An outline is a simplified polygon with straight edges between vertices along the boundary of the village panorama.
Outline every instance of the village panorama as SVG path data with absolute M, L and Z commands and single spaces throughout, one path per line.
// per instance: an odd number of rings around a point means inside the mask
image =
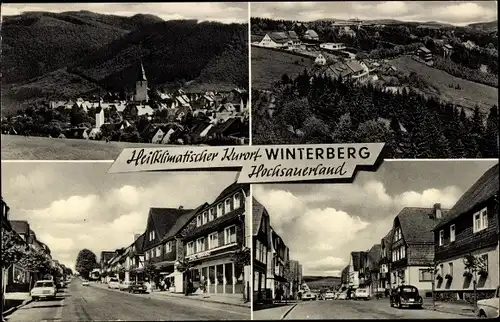
M 149 88 L 145 70 L 141 62 L 135 89 L 135 93 L 131 95 L 113 92 L 87 98 L 79 97 L 73 99 L 58 101 L 49 101 L 47 106 L 27 109 L 14 116 L 6 118 L 7 123 L 2 123 L 4 134 L 35 136 L 46 136 L 50 138 L 60 138 L 136 142 L 160 144 L 207 144 L 211 145 L 246 144 L 248 140 L 248 91 L 236 88 L 230 91 L 187 91 L 180 89 L 170 92 L 161 91 L 157 89 L 153 91 Z M 45 124 L 27 129 L 22 126 L 22 119 L 34 113 L 46 112 L 48 110 L 55 111 L 68 120 L 56 126 Z

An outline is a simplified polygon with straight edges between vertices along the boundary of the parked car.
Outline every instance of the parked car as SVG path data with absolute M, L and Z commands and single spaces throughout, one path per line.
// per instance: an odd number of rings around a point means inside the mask
M 419 294 L 418 288 L 410 285 L 403 285 L 396 288 L 392 290 L 390 297 L 390 306 L 392 307 L 403 308 L 404 306 L 409 307 L 413 307 L 422 308 L 423 303 L 423 299 Z
M 123 281 L 123 282 L 119 284 L 119 290 L 121 291 L 125 291 L 129 290 L 133 282 L 129 281 Z
M 334 292 L 329 291 L 324 294 L 324 299 L 327 300 L 333 300 L 335 296 Z
M 347 300 L 347 293 L 345 292 L 340 292 L 337 297 L 338 300 Z
M 111 278 L 109 282 L 108 283 L 108 288 L 111 289 L 119 289 L 120 285 L 119 280 L 116 278 Z
M 317 300 L 317 295 L 315 293 L 306 291 L 302 295 L 302 300 Z
M 82 282 L 82 286 L 89 286 L 89 284 L 90 284 L 88 280 L 83 280 Z
M 129 288 L 128 289 L 129 293 L 148 293 L 148 289 L 144 282 L 135 282 L 131 283 Z
M 497 287 L 495 297 L 489 299 L 485 299 L 477 301 L 477 305 L 478 309 L 477 311 L 478 317 L 485 318 L 497 318 L 499 315 L 499 304 L 500 300 L 499 295 L 500 291 L 500 287 Z
M 33 300 L 38 300 L 43 298 L 46 299 L 55 299 L 57 291 L 56 286 L 52 280 L 41 280 L 36 282 L 33 288 L 30 292 L 30 296 L 31 296 Z
M 354 299 L 357 300 L 369 300 L 370 298 L 370 296 L 368 290 L 365 288 L 357 288 L 354 293 L 353 296 Z

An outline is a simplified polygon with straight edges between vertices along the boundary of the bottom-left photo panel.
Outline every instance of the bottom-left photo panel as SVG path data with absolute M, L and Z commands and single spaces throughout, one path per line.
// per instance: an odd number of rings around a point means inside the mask
M 112 163 L 104 162 L 2 162 L 2 316 L 4 321 L 80 321 L 111 320 L 131 321 L 174 320 L 251 320 L 251 205 L 250 186 L 237 183 L 238 172 L 191 171 L 187 172 L 153 172 L 106 174 Z

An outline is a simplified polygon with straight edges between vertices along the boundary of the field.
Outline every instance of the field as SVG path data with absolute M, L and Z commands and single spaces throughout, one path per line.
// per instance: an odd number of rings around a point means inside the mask
M 313 60 L 285 52 L 280 52 L 273 50 L 253 46 L 251 47 L 252 63 L 251 77 L 252 79 L 252 88 L 259 89 L 271 89 L 276 81 L 280 80 L 283 74 L 286 74 L 291 77 L 296 77 L 298 73 L 302 73 L 305 68 L 310 69 L 313 65 Z
M 418 62 L 407 56 L 403 56 L 393 60 L 391 62 L 398 70 L 403 71 L 414 72 L 421 76 L 426 81 L 438 90 L 440 98 L 444 101 L 463 106 L 472 110 L 477 105 L 484 113 L 488 113 L 490 108 L 494 105 L 498 105 L 498 89 L 490 86 L 473 82 L 453 76 L 441 70 L 430 67 Z M 457 83 L 461 89 L 454 89 Z M 454 85 L 451 89 L 448 85 Z
M 337 288 L 341 283 L 340 277 L 326 276 L 303 276 L 303 281 L 307 284 L 310 289 L 322 289 L 323 287 L 330 288 Z
M 165 145 L 142 143 L 116 142 L 95 141 L 80 139 L 67 139 L 36 137 L 27 137 L 15 135 L 1 135 L 1 148 L 2 160 L 115 160 L 124 148 L 147 147 L 164 147 Z

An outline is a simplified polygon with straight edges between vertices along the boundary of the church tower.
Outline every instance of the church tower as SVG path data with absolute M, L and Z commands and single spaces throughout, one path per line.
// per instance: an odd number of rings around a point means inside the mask
M 147 80 L 142 62 L 141 63 L 141 71 L 139 75 L 138 79 L 136 82 L 136 88 L 135 92 L 134 101 L 141 102 L 146 102 L 149 100 L 148 93 L 148 87 Z

